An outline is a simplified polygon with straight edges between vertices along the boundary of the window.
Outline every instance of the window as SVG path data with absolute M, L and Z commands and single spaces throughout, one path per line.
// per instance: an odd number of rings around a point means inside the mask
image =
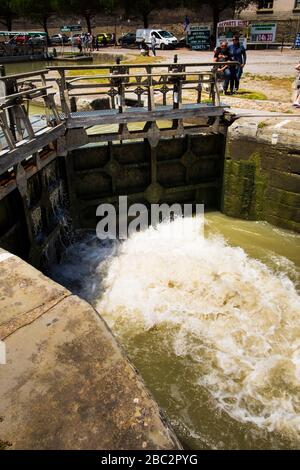
M 161 37 L 166 38 L 172 38 L 173 36 L 170 32 L 162 30 L 160 30 L 159 33 L 161 36 Z
M 295 0 L 295 7 L 293 8 L 297 9 L 300 9 L 300 0 Z
M 266 9 L 271 10 L 269 9 L 273 9 L 273 5 L 274 1 L 272 0 L 259 0 L 258 5 L 258 10 Z M 298 2 L 299 2 L 300 5 L 300 0 L 295 0 Z

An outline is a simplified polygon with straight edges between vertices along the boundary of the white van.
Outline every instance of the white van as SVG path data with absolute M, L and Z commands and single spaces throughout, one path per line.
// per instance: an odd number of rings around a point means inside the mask
M 150 47 L 151 43 L 151 37 L 153 33 L 156 40 L 156 48 L 164 49 L 169 48 L 173 48 L 177 46 L 178 42 L 177 38 L 171 33 L 165 30 L 157 29 L 137 29 L 136 34 L 136 43 L 139 45 L 144 38 L 146 42 Z

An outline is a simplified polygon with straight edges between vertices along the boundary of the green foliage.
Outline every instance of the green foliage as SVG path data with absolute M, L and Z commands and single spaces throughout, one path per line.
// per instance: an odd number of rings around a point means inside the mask
M 259 130 L 260 129 L 264 129 L 262 128 L 266 127 L 267 124 L 265 122 L 261 121 L 258 125 Z
M 56 6 L 54 0 L 10 0 L 12 8 L 17 14 L 21 16 L 30 18 L 38 22 L 44 29 L 47 33 L 47 26 L 48 20 L 55 11 Z
M 78 0 L 53 0 L 56 10 L 63 13 L 68 14 L 71 12 L 81 16 L 85 19 L 87 27 L 88 32 L 92 33 L 92 19 L 97 13 L 104 12 L 109 14 L 113 14 L 118 6 L 118 0 L 90 0 L 86 1 Z
M 149 24 L 149 15 L 153 10 L 157 9 L 166 8 L 173 9 L 184 4 L 183 0 L 118 0 L 117 3 L 124 11 L 127 17 L 131 15 L 131 14 L 138 15 L 142 18 L 143 22 L 144 28 L 148 28 Z
M 220 21 L 220 16 L 223 11 L 232 9 L 232 17 L 234 17 L 234 11 L 241 11 L 248 7 L 251 4 L 257 4 L 259 0 L 186 0 L 183 2 L 186 7 L 190 7 L 194 9 L 200 8 L 198 6 L 206 5 L 210 7 L 212 12 L 213 20 L 213 31 L 216 36 L 217 23 Z
M 238 93 L 234 95 L 231 96 L 234 98 L 239 98 L 253 100 L 267 100 L 267 96 L 263 93 L 262 92 L 240 89 Z
M 16 15 L 14 10 L 12 6 L 12 0 L 0 0 L 0 23 L 4 24 L 8 30 L 12 30 L 12 21 L 13 19 Z

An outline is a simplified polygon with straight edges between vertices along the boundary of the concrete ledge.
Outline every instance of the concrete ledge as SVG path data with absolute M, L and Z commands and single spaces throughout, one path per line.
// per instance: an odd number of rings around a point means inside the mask
M 300 232 L 300 119 L 290 119 L 287 115 L 285 118 L 273 118 L 251 117 L 237 119 L 228 130 L 225 157 L 223 188 L 222 209 L 225 214 L 234 217 L 253 220 L 265 220 L 278 226 Z
M 158 406 L 146 389 L 141 379 L 127 359 L 104 322 L 89 304 L 47 278 L 20 259 L 0 249 L 0 275 L 1 279 L 0 312 L 0 338 L 5 342 L 7 354 L 7 364 L 0 364 L 0 442 L 10 449 L 179 449 L 180 445 L 172 431 L 163 420 Z

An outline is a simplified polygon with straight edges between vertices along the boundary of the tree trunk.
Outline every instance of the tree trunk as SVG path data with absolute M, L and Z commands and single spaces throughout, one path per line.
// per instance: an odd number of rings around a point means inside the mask
M 217 26 L 219 22 L 220 16 L 220 11 L 217 5 L 212 5 L 213 21 L 213 34 L 216 39 L 217 39 Z
M 44 16 L 42 20 L 42 25 L 44 30 L 47 35 L 48 38 L 48 16 Z
M 5 23 L 8 31 L 11 31 L 12 29 L 12 15 L 10 15 L 8 14 L 5 18 Z
M 149 13 L 147 12 L 143 12 L 143 20 L 144 28 L 148 28 L 149 25 L 148 18 Z
M 86 14 L 85 17 L 86 22 L 87 26 L 88 33 L 92 34 L 91 23 L 91 16 L 90 14 Z

